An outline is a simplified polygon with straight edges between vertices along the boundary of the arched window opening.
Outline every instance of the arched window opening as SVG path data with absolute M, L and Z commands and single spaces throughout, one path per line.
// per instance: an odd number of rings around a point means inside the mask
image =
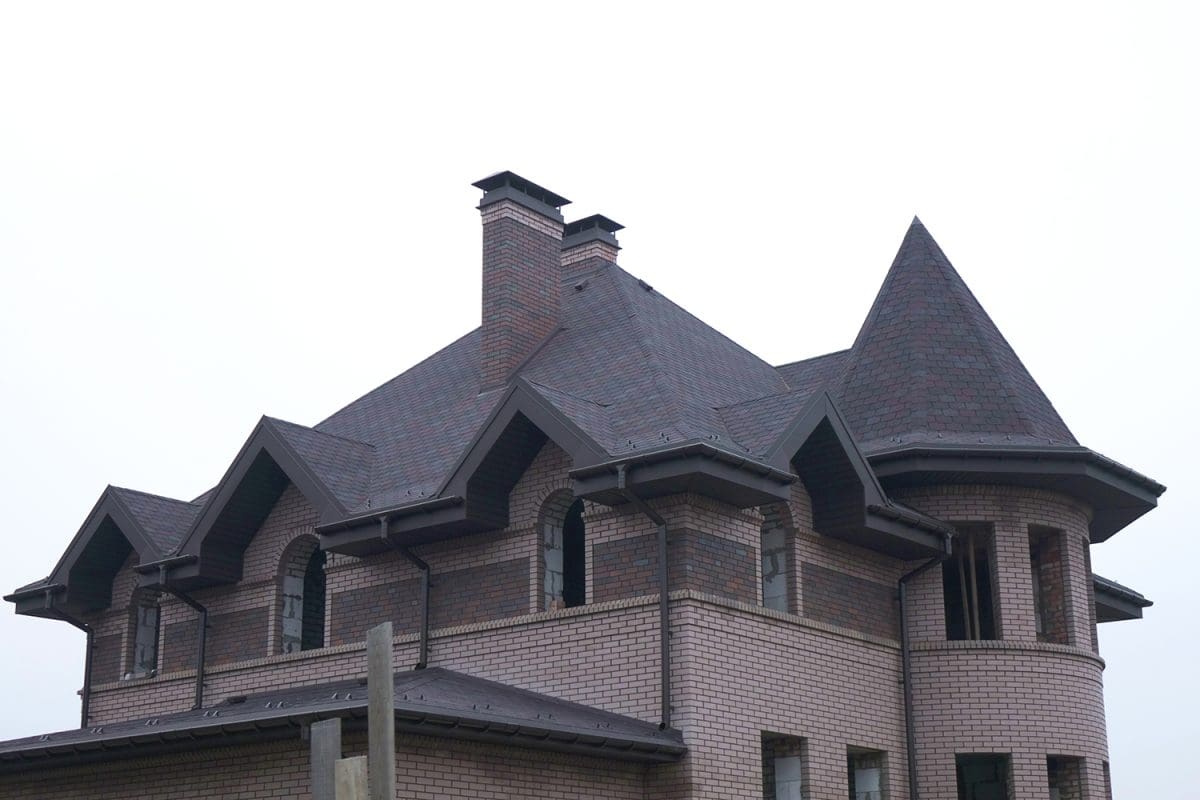
M 145 589 L 139 589 L 134 592 L 130 605 L 130 637 L 129 668 L 124 677 L 128 679 L 154 676 L 157 672 L 160 619 L 159 598 L 158 593 Z
M 582 499 L 573 499 L 569 494 L 561 493 L 551 498 L 543 512 L 543 562 L 544 572 L 543 583 L 544 609 L 551 610 L 580 606 L 586 604 L 586 546 Z
M 281 651 L 287 653 L 322 648 L 325 643 L 326 578 L 325 572 L 326 555 L 319 547 L 315 538 L 304 536 L 293 543 L 284 558 L 282 581 L 282 598 L 280 615 Z

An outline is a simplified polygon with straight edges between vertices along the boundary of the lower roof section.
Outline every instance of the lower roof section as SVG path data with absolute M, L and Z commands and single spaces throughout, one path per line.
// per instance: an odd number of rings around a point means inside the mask
M 662 762 L 678 760 L 686 751 L 680 731 L 662 730 L 655 724 L 440 668 L 398 673 L 395 677 L 395 715 L 397 733 L 440 737 L 580 754 L 625 761 Z M 231 697 L 214 706 L 177 713 L 0 742 L 0 772 L 12 772 L 155 755 L 182 750 L 297 737 L 303 727 L 322 719 L 343 718 L 360 727 L 368 714 L 366 678 Z
M 1137 591 L 1106 578 L 1093 574 L 1093 582 L 1097 623 L 1141 619 L 1143 615 L 1143 609 L 1152 606 L 1153 602 Z

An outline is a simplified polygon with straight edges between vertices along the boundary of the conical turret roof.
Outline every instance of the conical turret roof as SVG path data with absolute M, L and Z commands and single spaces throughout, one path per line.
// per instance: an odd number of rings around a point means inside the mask
M 864 451 L 870 453 L 914 444 L 1076 445 L 1075 439 L 1051 403 L 919 219 L 914 218 L 888 274 L 832 388 L 845 417 Z

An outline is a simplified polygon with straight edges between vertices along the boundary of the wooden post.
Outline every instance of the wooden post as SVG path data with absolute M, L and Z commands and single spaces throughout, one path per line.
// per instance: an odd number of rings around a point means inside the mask
M 335 800 L 368 800 L 368 759 L 364 756 L 338 759 L 335 765 Z
M 335 800 L 335 763 L 342 758 L 341 727 L 340 717 L 313 723 L 310 728 L 310 771 L 312 796 L 313 800 Z
M 385 622 L 367 631 L 368 689 L 368 757 L 370 800 L 395 800 L 395 732 L 393 646 L 392 622 Z

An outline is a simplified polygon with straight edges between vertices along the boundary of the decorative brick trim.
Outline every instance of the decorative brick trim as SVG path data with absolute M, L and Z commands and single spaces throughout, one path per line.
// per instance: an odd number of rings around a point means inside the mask
M 1095 664 L 1104 669 L 1106 665 L 1104 659 L 1090 650 L 1073 646 L 1025 640 L 959 640 L 937 641 L 926 640 L 911 642 L 912 651 L 948 651 L 975 650 L 1052 653 L 1073 656 Z
M 542 233 L 561 240 L 563 224 L 551 220 L 510 200 L 503 200 L 486 207 L 480 212 L 483 225 L 505 218 L 514 220 L 530 227 Z
M 586 243 L 563 251 L 562 258 L 562 265 L 566 266 L 573 263 L 595 257 L 605 261 L 615 263 L 618 255 L 618 249 L 610 244 L 597 241 Z

